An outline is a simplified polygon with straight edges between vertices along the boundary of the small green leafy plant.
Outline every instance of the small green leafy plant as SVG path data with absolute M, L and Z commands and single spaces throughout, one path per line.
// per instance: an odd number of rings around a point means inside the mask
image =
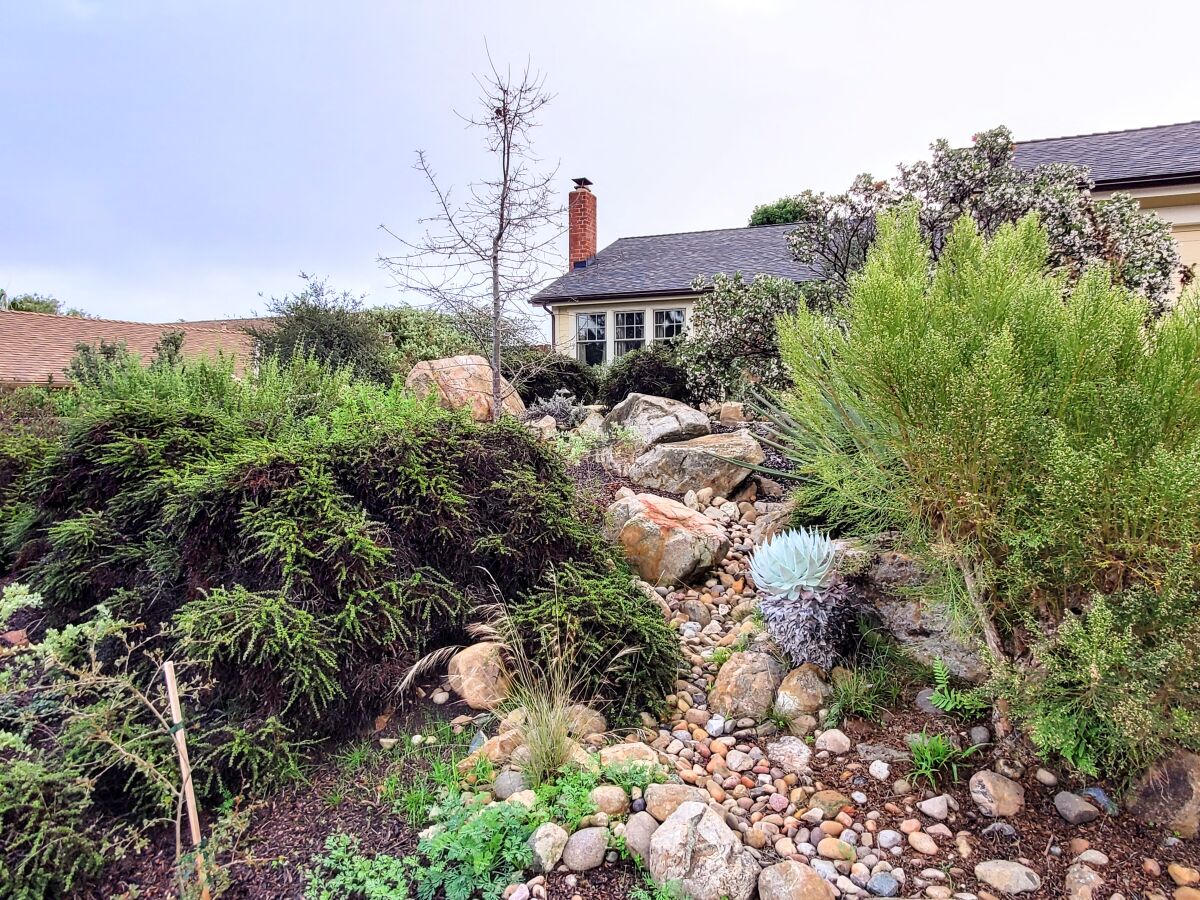
M 305 900 L 407 900 L 408 890 L 405 860 L 386 854 L 368 856 L 360 852 L 359 838 L 343 833 L 335 833 L 327 839 L 324 853 L 313 858 L 311 867 L 305 873 L 306 883 Z
M 923 731 L 909 744 L 912 755 L 912 774 L 915 781 L 924 780 L 933 787 L 937 786 L 939 779 L 949 775 L 952 782 L 959 782 L 959 765 L 980 750 L 980 746 L 972 746 L 962 750 L 958 749 L 942 734 L 931 734 Z
M 989 705 L 986 699 L 976 691 L 964 690 L 953 687 L 951 682 L 952 676 L 947 664 L 940 658 L 936 658 L 932 665 L 934 688 L 930 701 L 935 707 L 945 712 L 968 718 L 976 716 L 985 711 Z

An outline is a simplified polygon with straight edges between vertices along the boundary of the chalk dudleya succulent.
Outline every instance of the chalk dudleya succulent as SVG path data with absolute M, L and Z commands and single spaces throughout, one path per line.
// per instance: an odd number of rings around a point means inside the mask
M 802 527 L 773 535 L 756 550 L 750 563 L 750 572 L 757 587 L 769 596 L 796 601 L 807 591 L 816 591 L 826 584 L 834 568 L 836 550 L 832 541 L 820 532 Z
M 757 549 L 751 561 L 750 572 L 756 586 L 764 595 L 759 602 L 759 608 L 768 631 L 775 642 L 797 665 L 810 662 L 829 670 L 834 666 L 850 638 L 853 622 L 852 606 L 846 584 L 835 579 L 836 547 L 830 539 L 816 531 L 800 528 L 779 534 L 765 542 Z

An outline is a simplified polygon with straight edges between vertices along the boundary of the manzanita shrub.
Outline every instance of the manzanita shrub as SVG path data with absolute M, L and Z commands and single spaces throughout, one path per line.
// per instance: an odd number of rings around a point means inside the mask
M 945 573 L 928 588 L 975 623 L 998 668 L 998 687 L 1044 749 L 1057 750 L 1085 771 L 1105 767 L 1117 775 L 1150 761 L 1173 743 L 1200 747 L 1200 558 L 1200 312 L 1193 297 L 1153 320 L 1146 297 L 1115 284 L 1107 267 L 1096 265 L 1075 277 L 1053 265 L 1046 232 L 1033 215 L 997 229 L 988 240 L 966 216 L 951 229 L 935 263 L 914 204 L 880 217 L 877 238 L 861 273 L 852 279 L 842 324 L 804 310 L 781 325 L 783 356 L 795 376 L 779 431 L 805 479 L 798 496 L 803 511 L 863 534 L 899 528 L 932 569 Z M 1097 624 L 1112 640 L 1096 642 Z

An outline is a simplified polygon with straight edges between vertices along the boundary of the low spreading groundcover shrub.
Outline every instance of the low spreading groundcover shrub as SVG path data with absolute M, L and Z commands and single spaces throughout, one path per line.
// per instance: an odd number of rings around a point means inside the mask
M 6 542 L 20 579 L 41 594 L 46 627 L 71 629 L 94 620 L 99 609 L 135 626 L 142 644 L 127 657 L 132 674 L 153 680 L 158 655 L 176 659 L 198 687 L 188 713 L 193 755 L 203 760 L 207 792 L 269 786 L 296 770 L 301 741 L 344 734 L 384 708 L 411 662 L 432 648 L 460 641 L 499 591 L 536 648 L 539 611 L 554 597 L 582 636 L 581 663 L 598 681 L 580 688 L 613 703 L 607 712 L 618 721 L 656 703 L 671 689 L 679 649 L 655 604 L 634 586 L 630 571 L 600 539 L 597 524 L 580 514 L 559 457 L 516 422 L 482 425 L 404 394 L 295 357 L 285 367 L 271 361 L 241 383 L 220 365 L 122 367 L 100 387 L 80 389 L 80 410 L 62 437 L 20 482 L 21 515 L 8 519 Z M 38 713 L 28 703 L 5 697 L 0 732 Z M 106 786 L 118 797 L 128 793 L 125 783 Z
M 1069 291 L 1062 277 L 1047 273 L 1047 237 L 1033 216 L 1003 227 L 986 242 L 967 218 L 955 226 L 934 266 L 913 208 L 880 217 L 877 238 L 837 323 L 804 310 L 781 325 L 782 348 L 795 382 L 777 427 L 805 482 L 798 495 L 801 510 L 865 535 L 896 527 L 933 570 L 945 573 L 927 588 L 983 636 L 997 669 L 992 688 L 1045 752 L 1058 752 L 1081 771 L 1126 777 L 1178 744 L 1200 749 L 1200 356 L 1200 312 L 1193 297 L 1155 321 L 1145 300 L 1115 285 L 1104 267 L 1091 268 Z

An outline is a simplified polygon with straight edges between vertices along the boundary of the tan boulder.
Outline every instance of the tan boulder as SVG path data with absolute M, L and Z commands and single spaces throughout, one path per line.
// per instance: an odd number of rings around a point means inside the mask
M 447 358 L 420 362 L 415 365 L 405 380 L 405 387 L 420 398 L 434 394 L 442 406 L 449 409 L 469 409 L 474 421 L 491 421 L 493 412 L 492 369 L 485 357 L 475 355 L 461 355 Z M 503 412 L 518 416 L 525 408 L 518 393 L 505 379 L 501 378 L 501 393 Z
M 659 761 L 658 753 L 651 747 L 643 743 L 635 742 L 624 742 L 600 748 L 599 759 L 601 767 L 606 767 L 620 763 L 641 763 L 651 765 L 657 765 Z
M 664 821 L 681 805 L 686 802 L 695 802 L 706 803 L 710 797 L 705 789 L 682 784 L 650 784 L 645 791 L 646 811 L 660 823 Z
M 490 710 L 507 698 L 509 686 L 509 680 L 504 664 L 500 644 L 484 642 L 464 648 L 452 657 L 448 666 L 448 681 L 451 689 L 473 709 Z
M 678 494 L 709 488 L 717 495 L 726 496 L 752 472 L 750 466 L 759 466 L 766 460 L 761 444 L 745 429 L 731 433 L 710 434 L 683 441 L 657 444 L 640 455 L 630 464 L 625 473 L 632 482 L 641 486 Z
M 605 526 L 606 537 L 621 546 L 633 566 L 644 580 L 653 584 L 678 584 L 720 563 L 730 547 L 728 536 L 707 517 L 674 500 L 649 494 L 638 494 L 615 501 L 608 509 Z
M 770 654 L 755 651 L 733 653 L 720 668 L 709 697 L 709 707 L 727 718 L 748 717 L 761 720 L 771 708 L 778 687 L 782 678 L 782 667 Z

